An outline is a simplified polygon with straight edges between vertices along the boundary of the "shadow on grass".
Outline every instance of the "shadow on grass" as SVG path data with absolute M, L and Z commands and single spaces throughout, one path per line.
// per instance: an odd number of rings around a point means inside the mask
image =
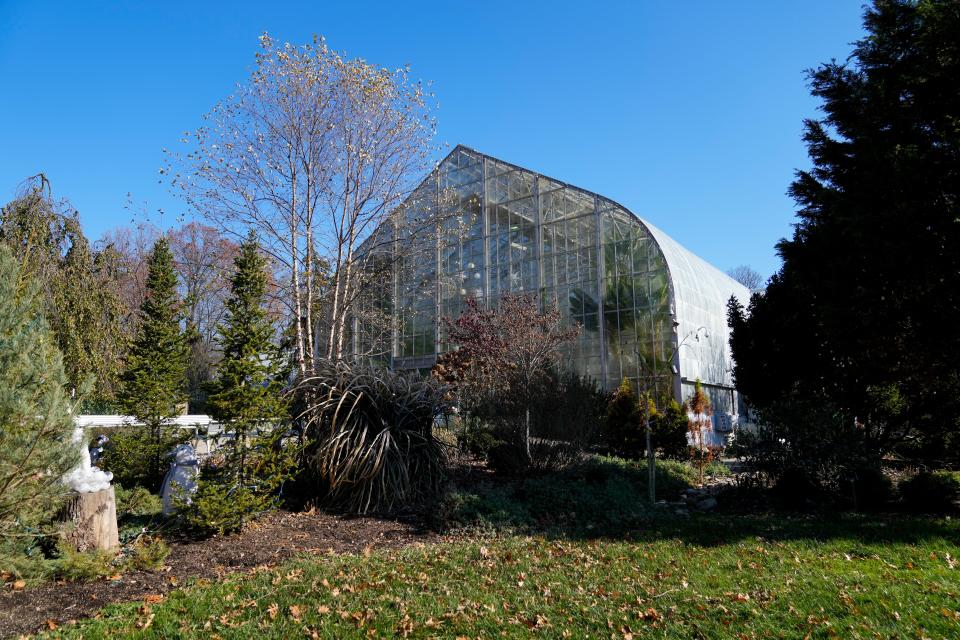
M 674 539 L 699 546 L 715 546 L 758 537 L 768 541 L 809 540 L 813 542 L 840 539 L 848 539 L 868 543 L 898 542 L 917 543 L 932 539 L 942 539 L 960 545 L 960 528 L 956 520 L 896 514 L 860 514 L 836 512 L 802 513 L 775 511 L 759 513 L 716 513 L 679 516 L 667 505 L 652 506 L 647 499 L 647 471 L 644 464 L 612 458 L 595 458 L 568 470 L 533 477 L 506 479 L 456 479 L 434 519 L 437 527 L 454 532 L 531 534 L 557 538 L 647 541 Z M 657 461 L 657 498 L 676 501 L 683 489 L 692 486 L 693 473 L 689 466 L 679 463 Z M 737 498 L 732 494 L 720 500 Z

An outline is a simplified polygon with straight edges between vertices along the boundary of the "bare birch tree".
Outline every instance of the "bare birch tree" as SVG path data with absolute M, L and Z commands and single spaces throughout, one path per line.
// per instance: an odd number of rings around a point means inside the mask
M 334 52 L 321 37 L 306 45 L 278 44 L 265 33 L 251 78 L 205 116 L 205 124 L 182 137 L 186 151 L 170 153 L 163 172 L 195 211 L 236 235 L 245 235 L 248 227 L 256 228 L 268 252 L 288 276 L 288 304 L 295 333 L 295 360 L 301 375 L 312 370 L 315 357 L 338 359 L 344 357 L 349 315 L 358 298 L 362 263 L 371 252 L 357 249 L 412 190 L 415 181 L 428 167 L 435 127 L 425 85 L 410 78 L 408 68 L 389 70 Z

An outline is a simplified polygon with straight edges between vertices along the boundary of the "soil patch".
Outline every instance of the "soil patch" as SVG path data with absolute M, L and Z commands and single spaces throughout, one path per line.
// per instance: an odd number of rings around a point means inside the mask
M 91 615 L 108 604 L 142 599 L 147 595 L 162 594 L 185 584 L 192 578 L 218 578 L 228 573 L 245 571 L 258 566 L 276 564 L 302 552 L 325 553 L 358 553 L 366 548 L 379 549 L 433 541 L 438 536 L 409 523 L 371 518 L 350 518 L 315 512 L 297 513 L 278 511 L 250 524 L 240 533 L 228 536 L 218 536 L 197 542 L 170 542 L 171 552 L 163 569 L 155 572 L 136 571 L 124 574 L 117 580 L 102 580 L 80 583 L 53 583 L 22 591 L 6 591 L 0 595 L 0 637 L 4 638 L 36 632 L 51 622 L 57 626 Z

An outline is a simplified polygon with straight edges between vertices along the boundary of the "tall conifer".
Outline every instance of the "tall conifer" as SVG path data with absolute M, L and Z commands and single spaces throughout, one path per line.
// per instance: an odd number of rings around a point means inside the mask
M 169 425 L 187 399 L 186 390 L 187 344 L 182 328 L 182 303 L 177 292 L 177 279 L 174 269 L 173 256 L 166 238 L 160 238 L 155 244 L 150 258 L 146 288 L 147 294 L 141 307 L 141 323 L 126 363 L 119 400 L 122 408 L 145 425 L 146 430 L 132 430 L 114 437 L 114 454 L 119 458 L 122 454 L 130 468 L 124 481 L 142 483 L 157 489 L 162 478 L 163 457 L 178 439 L 177 430 Z
M 238 443 L 259 426 L 272 423 L 286 415 L 286 405 L 281 394 L 284 382 L 282 378 L 283 360 L 273 341 L 275 330 L 264 308 L 267 284 L 266 261 L 260 253 L 256 235 L 252 232 L 242 244 L 235 262 L 236 270 L 231 282 L 231 295 L 226 304 L 227 311 L 225 323 L 220 326 L 218 342 L 222 350 L 222 358 L 218 366 L 216 377 L 211 386 L 208 401 L 213 417 L 222 423 L 228 423 L 237 436 Z M 239 474 L 244 475 L 244 462 L 241 451 Z
M 266 260 L 260 253 L 256 235 L 252 232 L 240 246 L 231 283 L 231 294 L 226 303 L 226 322 L 219 327 L 218 342 L 223 353 L 215 378 L 209 388 L 208 404 L 214 417 L 233 435 L 232 444 L 218 468 L 205 470 L 188 517 L 199 528 L 223 532 L 240 527 L 247 516 L 269 506 L 292 464 L 292 452 L 285 451 L 280 442 L 288 414 L 287 403 L 283 395 L 285 363 L 273 339 L 275 330 L 264 307 L 267 290 Z

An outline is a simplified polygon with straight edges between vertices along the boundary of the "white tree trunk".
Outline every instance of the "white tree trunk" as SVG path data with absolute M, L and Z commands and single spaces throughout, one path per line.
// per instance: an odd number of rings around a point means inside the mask
M 106 489 L 91 493 L 76 493 L 71 496 L 62 510 L 60 518 L 63 536 L 68 543 L 79 551 L 110 550 L 119 547 L 119 541 L 114 488 L 111 486 Z

